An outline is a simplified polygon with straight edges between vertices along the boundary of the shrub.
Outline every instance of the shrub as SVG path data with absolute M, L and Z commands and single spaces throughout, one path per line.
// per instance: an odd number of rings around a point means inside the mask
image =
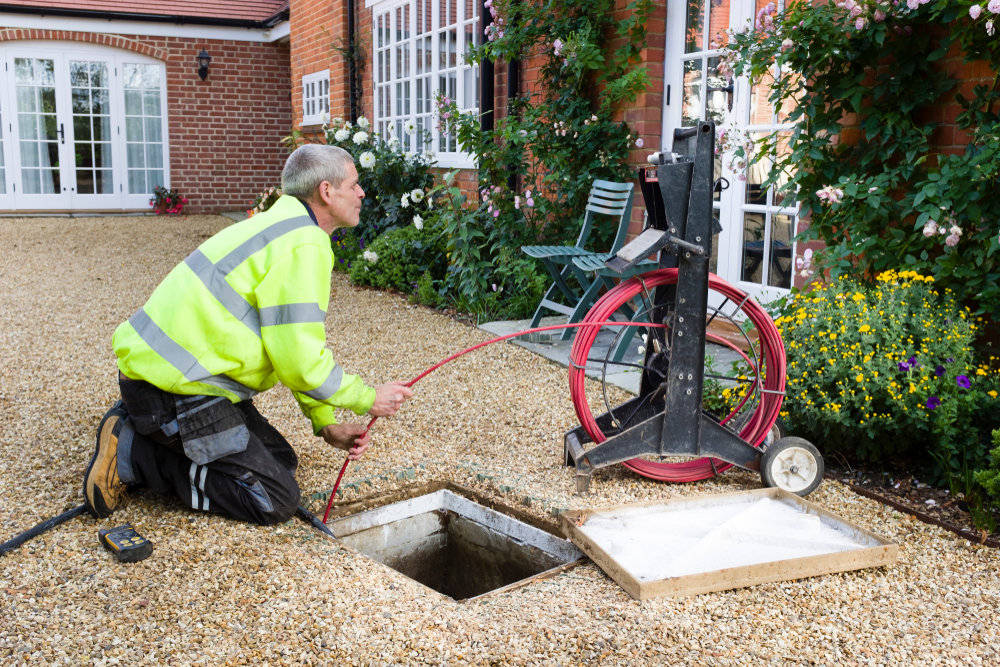
M 356 259 L 349 270 L 351 281 L 355 284 L 412 293 L 425 272 L 429 272 L 433 279 L 439 280 L 444 277 L 447 261 L 444 235 L 439 227 L 427 225 L 420 229 L 412 225 L 384 233 L 365 248 L 361 257 Z
M 364 241 L 360 240 L 354 230 L 350 228 L 341 228 L 333 231 L 331 238 L 332 249 L 335 256 L 334 269 L 338 271 L 348 271 L 359 260 L 364 248 Z
M 321 143 L 337 146 L 349 152 L 355 159 L 360 178 L 359 183 L 365 193 L 360 222 L 354 232 L 360 242 L 368 243 L 384 232 L 409 225 L 417 214 L 426 217 L 428 210 L 424 195 L 433 184 L 433 155 L 429 153 L 406 151 L 403 141 L 412 142 L 418 132 L 414 126 L 404 126 L 404 137 L 386 139 L 375 134 L 366 117 L 359 117 L 356 125 L 339 117 L 323 125 L 323 132 L 319 138 Z M 308 141 L 300 131 L 293 131 L 284 141 L 292 149 Z
M 249 219 L 256 214 L 264 212 L 274 205 L 281 196 L 282 192 L 280 186 L 271 186 L 271 187 L 259 193 L 251 203 L 251 208 L 247 210 L 247 215 Z
M 171 214 L 181 214 L 183 210 L 184 205 L 188 203 L 188 199 L 180 195 L 179 191 L 175 188 L 168 190 L 162 186 L 156 186 L 152 197 L 149 202 L 150 206 L 156 210 L 157 216 L 164 213 Z
M 966 308 L 960 307 L 949 290 L 935 291 L 932 278 L 905 271 L 881 273 L 872 287 L 842 277 L 828 285 L 814 284 L 808 292 L 794 294 L 784 302 L 777 322 L 785 341 L 788 358 L 788 382 L 783 414 L 791 428 L 830 450 L 839 450 L 864 459 L 895 453 L 930 453 L 947 469 L 937 469 L 939 479 L 966 467 L 974 469 L 985 459 L 987 436 L 998 415 L 1000 376 L 996 370 L 975 363 L 971 342 L 978 327 Z

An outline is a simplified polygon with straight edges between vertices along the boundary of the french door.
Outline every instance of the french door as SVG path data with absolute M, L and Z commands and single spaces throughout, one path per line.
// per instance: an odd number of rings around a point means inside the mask
M 692 126 L 703 120 L 711 120 L 738 133 L 746 131 L 757 137 L 791 129 L 780 112 L 769 105 L 767 81 L 751 87 L 745 79 L 730 81 L 720 73 L 720 45 L 726 42 L 725 31 L 729 28 L 742 29 L 769 0 L 668 0 L 668 14 L 663 121 L 663 150 L 670 150 L 673 128 Z M 723 231 L 713 238 L 712 271 L 765 303 L 785 294 L 791 288 L 794 269 L 794 243 L 797 209 L 796 203 L 777 194 L 774 188 L 762 188 L 771 164 L 763 159 L 751 164 L 744 174 L 735 174 L 729 167 L 729 154 L 716 157 L 716 177 L 725 177 L 731 186 L 723 192 L 715 192 L 714 209 Z
M 2 146 L 0 208 L 12 210 L 105 210 L 147 208 L 153 188 L 168 182 L 162 65 L 122 52 L 34 47 L 12 48 L 4 54 L 5 83 L 0 91 L 0 139 Z

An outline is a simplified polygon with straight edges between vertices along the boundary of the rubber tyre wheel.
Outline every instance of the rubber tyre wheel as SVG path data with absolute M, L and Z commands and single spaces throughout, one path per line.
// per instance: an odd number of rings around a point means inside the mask
M 779 439 L 767 448 L 761 459 L 761 477 L 765 487 L 780 488 L 804 498 L 818 488 L 822 481 L 824 470 L 823 458 L 815 446 L 801 438 L 790 436 Z
M 776 420 L 771 429 L 765 437 L 764 446 L 767 447 L 788 435 L 787 427 L 780 415 Z

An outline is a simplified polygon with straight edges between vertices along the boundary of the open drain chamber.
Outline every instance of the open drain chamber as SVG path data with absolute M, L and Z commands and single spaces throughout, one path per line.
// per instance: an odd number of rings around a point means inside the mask
M 447 489 L 439 490 L 329 521 L 328 527 L 342 543 L 455 600 L 470 599 L 538 577 L 558 573 L 583 558 L 583 553 L 567 540 L 482 505 Z

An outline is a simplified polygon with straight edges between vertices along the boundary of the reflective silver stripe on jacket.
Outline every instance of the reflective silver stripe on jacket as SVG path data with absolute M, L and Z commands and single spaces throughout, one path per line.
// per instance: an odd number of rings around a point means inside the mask
M 143 341 L 155 352 L 181 373 L 188 382 L 202 382 L 234 393 L 242 400 L 247 400 L 259 392 L 224 375 L 212 375 L 200 364 L 194 356 L 168 336 L 148 315 L 142 307 L 128 321 Z
M 261 337 L 259 317 L 253 306 L 228 283 L 223 273 L 197 248 L 183 261 L 200 280 L 209 292 L 238 320 L 242 322 L 259 338 Z
M 190 254 L 184 261 L 208 290 L 234 317 L 242 322 L 259 338 L 261 337 L 261 324 L 259 316 L 253 306 L 228 283 L 226 277 L 241 264 L 254 254 L 265 248 L 268 244 L 286 234 L 306 226 L 314 224 L 308 216 L 301 216 L 278 222 L 262 230 L 241 244 L 216 263 L 211 262 L 198 248 Z
M 319 401 L 326 401 L 338 391 L 342 382 L 343 372 L 339 365 L 335 364 L 328 377 L 323 384 L 315 389 L 308 391 L 302 393 Z
M 274 306 L 268 306 L 259 310 L 260 326 L 275 326 L 287 324 L 316 323 L 321 323 L 325 321 L 327 313 L 319 308 L 317 303 L 296 303 Z

